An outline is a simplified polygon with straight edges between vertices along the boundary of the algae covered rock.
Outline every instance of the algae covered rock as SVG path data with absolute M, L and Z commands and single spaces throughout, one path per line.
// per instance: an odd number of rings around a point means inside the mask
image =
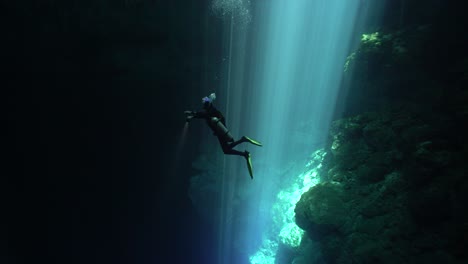
M 398 31 L 396 32 L 374 32 L 362 34 L 359 48 L 348 56 L 344 65 L 344 72 L 347 73 L 351 71 L 357 71 L 361 73 L 367 73 L 373 67 L 380 67 L 382 66 L 389 67 L 407 60 L 408 52 L 408 45 L 405 40 L 406 31 Z
M 354 263 L 468 263 L 467 243 L 468 239 L 468 178 L 466 174 L 468 152 L 467 129 L 467 63 L 464 38 L 452 38 L 467 30 L 460 23 L 463 17 L 447 16 L 448 8 L 444 10 L 421 1 L 386 1 L 402 8 L 398 20 L 427 21 L 395 27 L 373 27 L 360 37 L 358 46 L 352 50 L 344 63 L 343 91 L 338 100 L 337 115 L 346 117 L 332 122 L 326 150 L 328 154 L 323 164 L 321 179 L 325 181 L 303 194 L 296 206 L 296 221 L 316 247 L 309 249 L 318 251 L 325 263 L 343 264 Z M 431 10 L 432 14 L 438 14 L 434 21 L 412 17 L 410 10 Z M 320 263 L 311 257 L 304 254 L 295 258 L 298 263 Z M 461 15 L 464 11 L 452 3 L 453 11 Z M 428 1 L 439 6 L 445 5 L 445 1 Z
M 341 185 L 337 183 L 326 182 L 317 185 L 313 187 L 307 192 L 302 195 L 300 200 L 296 205 L 295 211 L 296 217 L 296 222 L 298 226 L 310 232 L 323 234 L 335 231 L 342 226 L 348 217 L 348 213 L 344 201 L 346 198 Z
M 322 171 L 325 181 L 304 192 L 295 208 L 295 219 L 298 226 L 306 231 L 308 237 L 318 245 L 324 263 L 426 263 L 428 255 L 445 263 L 455 263 L 455 256 L 464 255 L 452 241 L 461 241 L 463 236 L 454 230 L 468 230 L 463 223 L 468 222 L 468 213 L 459 213 L 466 211 L 466 192 L 462 190 L 468 186 L 466 178 L 462 172 L 466 163 L 459 146 L 446 143 L 451 127 L 449 119 L 421 115 L 406 108 L 402 109 L 395 109 L 378 112 L 371 112 L 335 121 L 332 125 L 330 134 L 329 153 L 323 163 Z M 308 263 L 303 258 L 297 257 L 297 263 Z M 436 130 L 434 124 L 446 128 Z

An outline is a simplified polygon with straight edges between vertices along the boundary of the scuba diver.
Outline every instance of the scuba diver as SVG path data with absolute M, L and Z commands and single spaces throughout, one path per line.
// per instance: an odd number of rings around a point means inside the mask
M 248 142 L 257 146 L 263 146 L 260 142 L 254 140 L 248 137 L 244 136 L 238 141 L 234 141 L 234 139 L 230 132 L 226 127 L 225 119 L 221 112 L 213 106 L 213 102 L 216 98 L 215 92 L 209 95 L 209 96 L 202 98 L 203 108 L 201 111 L 185 111 L 186 117 L 186 121 L 190 122 L 192 118 L 205 119 L 208 125 L 212 129 L 213 133 L 218 139 L 224 154 L 229 155 L 237 155 L 242 156 L 246 159 L 247 165 L 251 179 L 253 179 L 253 175 L 251 157 L 250 153 L 247 151 L 242 152 L 234 149 L 234 147 L 241 143 Z

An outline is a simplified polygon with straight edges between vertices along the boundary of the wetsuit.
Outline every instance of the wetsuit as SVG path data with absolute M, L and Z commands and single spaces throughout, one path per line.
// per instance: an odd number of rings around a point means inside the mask
M 247 141 L 243 138 L 235 142 L 231 134 L 226 127 L 225 119 L 221 112 L 217 109 L 211 104 L 200 111 L 193 112 L 193 117 L 196 118 L 205 119 L 208 125 L 213 132 L 213 134 L 217 137 L 220 144 L 224 153 L 228 155 L 237 155 L 245 157 L 248 155 L 248 152 L 243 152 L 233 149 L 236 146 L 241 143 L 245 142 Z

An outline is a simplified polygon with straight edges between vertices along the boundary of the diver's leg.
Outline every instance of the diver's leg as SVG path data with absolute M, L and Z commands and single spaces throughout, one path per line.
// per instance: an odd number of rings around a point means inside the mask
M 247 166 L 251 179 L 253 179 L 253 173 L 251 157 L 250 153 L 247 151 L 242 152 L 234 149 L 230 148 L 230 145 L 226 144 L 224 144 L 222 145 L 223 149 L 223 152 L 228 155 L 237 155 L 242 156 L 246 159 L 247 165 Z
M 229 155 L 237 155 L 245 157 L 247 153 L 239 151 L 232 148 L 236 145 L 232 145 L 236 142 L 233 143 L 225 142 L 222 138 L 218 137 L 219 142 L 222 148 L 224 154 Z
M 243 136 L 242 138 L 234 142 L 230 143 L 229 144 L 230 148 L 233 148 L 241 143 L 246 142 L 246 141 Z
M 225 144 L 225 146 L 222 146 L 222 147 L 224 154 L 229 155 L 237 155 L 245 157 L 246 156 L 246 152 L 242 152 L 234 149 L 232 149 L 230 145 Z
M 242 152 L 237 150 L 233 149 L 233 146 L 239 144 L 242 139 L 234 143 L 226 142 L 221 138 L 219 136 L 218 139 L 225 155 L 236 155 L 243 156 L 246 160 L 248 169 L 251 179 L 253 179 L 253 173 L 251 157 L 250 153 L 247 151 Z

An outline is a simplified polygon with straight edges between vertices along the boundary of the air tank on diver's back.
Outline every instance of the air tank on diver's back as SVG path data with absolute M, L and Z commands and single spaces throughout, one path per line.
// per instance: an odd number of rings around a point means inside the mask
M 224 125 L 219 118 L 215 117 L 211 117 L 209 120 L 209 125 L 212 130 L 213 130 L 215 135 L 220 137 L 227 142 L 232 141 L 233 139 L 233 137 L 228 129 Z

